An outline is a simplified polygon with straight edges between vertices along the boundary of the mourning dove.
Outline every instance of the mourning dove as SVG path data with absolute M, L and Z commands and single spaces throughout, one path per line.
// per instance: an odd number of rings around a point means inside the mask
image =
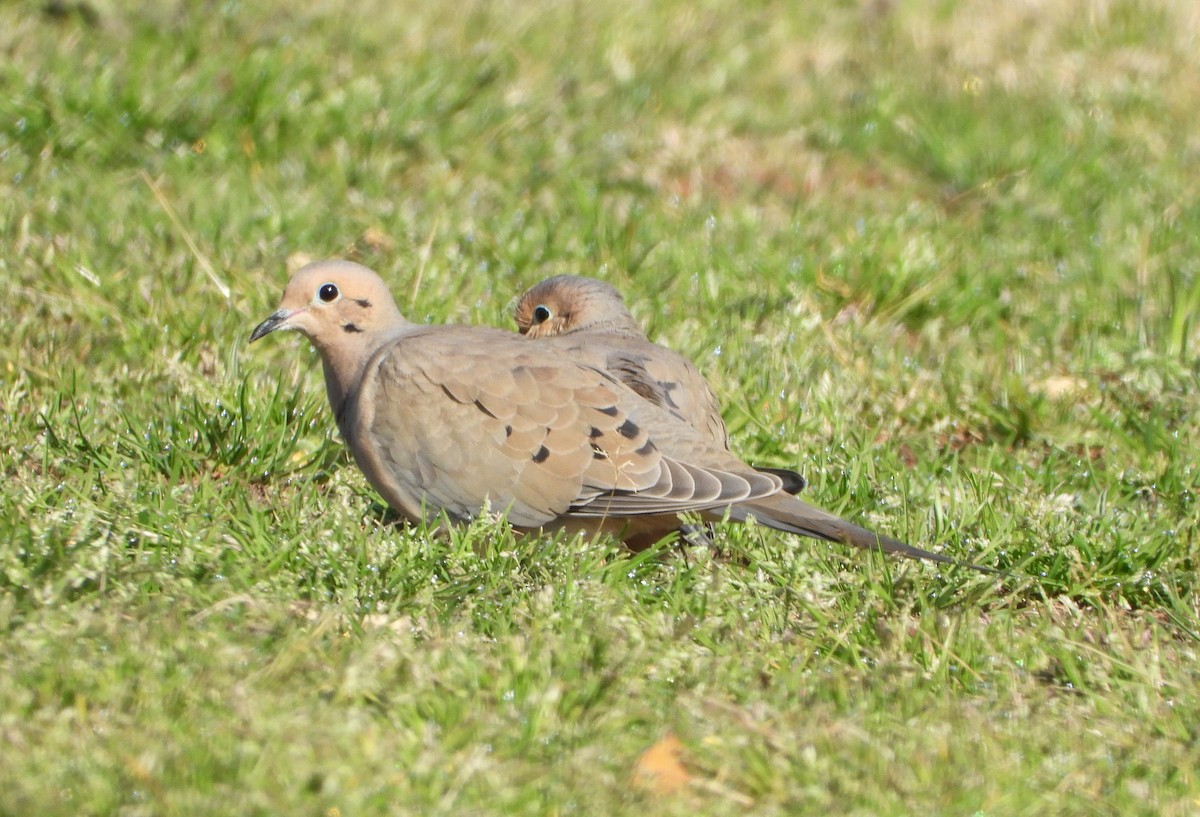
M 605 372 L 569 355 L 493 328 L 412 324 L 400 314 L 384 282 L 371 270 L 348 261 L 324 261 L 299 269 L 286 287 L 280 308 L 252 331 L 251 343 L 278 329 L 298 330 L 309 338 L 321 355 L 329 400 L 340 431 L 366 478 L 391 507 L 411 521 L 436 520 L 443 513 L 453 522 L 470 520 L 488 508 L 505 512 L 510 523 L 521 531 L 558 530 L 611 533 L 638 547 L 680 529 L 679 514 L 690 513 L 712 521 L 725 516 L 807 536 L 946 563 L 953 560 L 865 530 L 784 494 L 780 477 L 757 471 Z
M 640 395 L 685 421 L 699 432 L 728 450 L 729 440 L 716 395 L 708 382 L 688 358 L 668 348 L 650 341 L 627 308 L 620 292 L 605 282 L 581 276 L 559 275 L 542 281 L 529 289 L 517 301 L 512 313 L 519 332 L 531 339 L 556 339 L 549 341 L 615 376 Z M 794 470 L 755 467 L 759 470 L 781 477 L 788 493 L 797 494 L 806 487 L 806 480 Z

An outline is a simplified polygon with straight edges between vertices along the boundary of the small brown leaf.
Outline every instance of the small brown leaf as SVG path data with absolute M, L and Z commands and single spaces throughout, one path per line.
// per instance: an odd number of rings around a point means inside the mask
M 293 252 L 287 257 L 285 266 L 289 275 L 290 275 L 313 261 L 315 257 L 309 253 L 301 252 Z
M 389 235 L 380 228 L 376 227 L 368 227 L 361 236 L 360 242 L 373 252 L 390 251 L 395 249 L 396 243 Z
M 681 756 L 684 748 L 682 743 L 677 737 L 668 733 L 646 750 L 636 761 L 633 773 L 633 781 L 635 785 L 658 795 L 667 795 L 679 792 L 690 782 L 691 777 L 681 762 Z

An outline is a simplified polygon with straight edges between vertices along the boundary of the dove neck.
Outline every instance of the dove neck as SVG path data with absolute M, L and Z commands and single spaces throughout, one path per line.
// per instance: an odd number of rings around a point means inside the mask
M 346 402 L 361 382 L 363 369 L 376 350 L 386 341 L 386 337 L 376 337 L 366 334 L 355 337 L 351 342 L 348 338 L 336 345 L 317 346 L 321 356 L 328 400 L 336 418 L 340 424 Z
M 348 370 L 339 368 L 331 363 L 327 358 L 323 358 L 323 364 L 327 396 L 335 417 L 340 425 L 346 399 L 351 390 L 354 379 L 346 376 Z

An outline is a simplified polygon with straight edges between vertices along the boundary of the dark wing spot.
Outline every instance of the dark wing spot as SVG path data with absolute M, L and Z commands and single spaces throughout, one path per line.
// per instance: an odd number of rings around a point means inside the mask
M 513 432 L 512 426 L 506 424 L 504 428 L 505 428 L 505 434 L 506 438 L 511 436 Z
M 669 409 L 679 409 L 680 407 L 672 397 L 671 392 L 677 388 L 679 384 L 672 382 L 660 382 L 659 384 L 662 389 L 662 394 L 664 402 Z
M 592 445 L 593 453 L 594 458 L 602 460 L 608 459 L 608 455 L 606 451 L 605 451 L 597 445 L 593 443 Z
M 477 399 L 473 401 L 476 408 L 488 416 L 494 419 L 497 419 L 495 415 L 489 410 Z
M 531 458 L 534 463 L 541 463 L 548 459 L 550 452 L 543 444 Z
M 353 323 L 345 323 L 342 328 L 345 332 L 350 333 L 360 333 L 363 331 Z
M 613 417 L 617 416 L 620 411 L 616 405 L 598 409 L 602 413 L 608 416 Z
M 631 378 L 624 381 L 634 392 L 643 398 L 656 405 L 660 405 L 668 397 L 661 390 L 654 385 L 652 385 L 639 378 Z
M 617 428 L 618 433 L 622 436 L 628 439 L 634 439 L 640 432 L 640 428 L 631 420 L 627 419 L 622 425 Z
M 589 432 L 590 438 L 595 439 L 603 436 L 604 432 L 593 426 L 591 426 Z
M 635 453 L 641 456 L 647 456 L 655 451 L 655 445 L 649 440 L 640 448 L 635 451 Z

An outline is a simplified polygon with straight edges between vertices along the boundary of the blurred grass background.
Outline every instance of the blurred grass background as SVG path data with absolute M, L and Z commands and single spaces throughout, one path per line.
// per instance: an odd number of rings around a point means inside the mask
M 356 4 L 43 2 L 0 3 L 0 325 L 0 399 L 9 425 L 0 448 L 0 812 L 56 814 L 691 813 L 1194 814 L 1200 806 L 1195 596 L 1200 242 L 1200 10 L 1184 0 L 751 3 L 360 2 Z M 515 541 L 504 528 L 481 522 L 447 540 L 393 526 L 336 441 L 314 354 L 299 340 L 244 347 L 249 330 L 274 308 L 290 265 L 325 256 L 351 256 L 383 273 L 410 319 L 507 325 L 510 298 L 551 273 L 593 274 L 619 286 L 652 336 L 694 357 L 719 389 L 737 451 L 757 464 L 799 467 L 815 502 L 915 543 L 1029 574 L 1006 583 L 748 530 L 725 531 L 721 554 L 661 552 L 632 559 L 607 542 Z M 649 782 L 638 757 L 675 734 L 685 787 Z

